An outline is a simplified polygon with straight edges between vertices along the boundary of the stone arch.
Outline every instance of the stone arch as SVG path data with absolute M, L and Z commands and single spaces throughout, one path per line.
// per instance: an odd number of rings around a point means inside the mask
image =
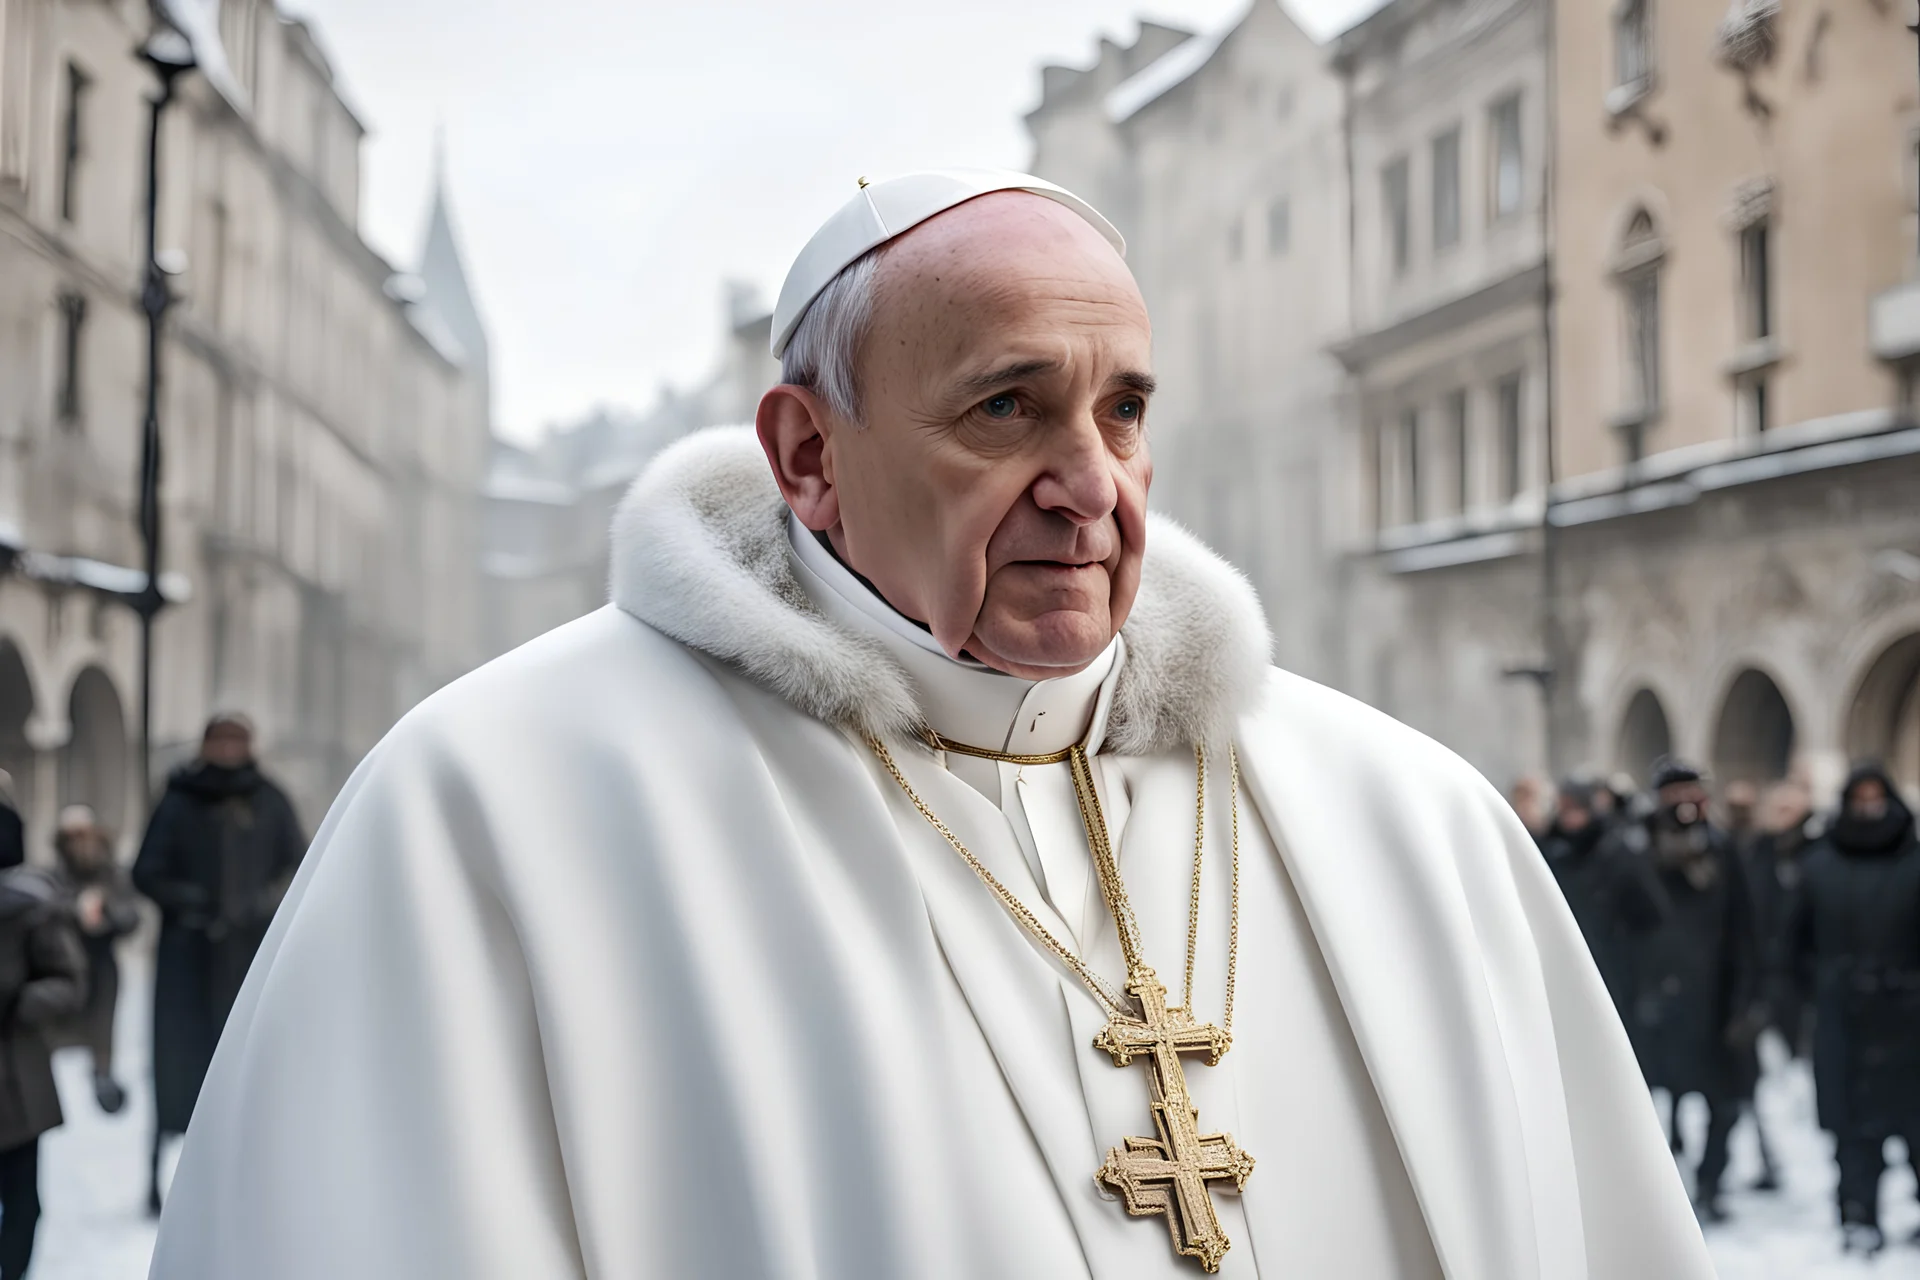
M 1615 767 L 1628 774 L 1643 787 L 1650 782 L 1653 762 L 1673 751 L 1673 736 L 1669 720 L 1660 698 L 1651 688 L 1642 685 L 1631 696 L 1622 715 L 1616 740 Z
M 1901 786 L 1911 794 L 1920 795 L 1920 630 L 1892 640 L 1871 660 L 1856 687 L 1848 709 L 1844 740 L 1849 755 L 1855 759 L 1877 758 L 1887 766 Z
M 1777 682 L 1765 672 L 1751 665 L 1737 672 L 1722 698 L 1713 740 L 1711 766 L 1718 780 L 1766 783 L 1786 777 L 1793 761 L 1797 733 L 1793 713 Z
M 27 815 L 32 797 L 35 756 L 28 732 L 28 724 L 35 711 L 34 692 L 23 654 L 11 640 L 0 636 L 0 768 L 11 776 L 15 801 L 23 816 Z
M 68 714 L 73 731 L 61 753 L 58 791 L 61 804 L 83 803 L 92 806 L 104 825 L 118 832 L 122 828 L 129 785 L 130 748 L 121 700 L 110 678 L 98 666 L 87 666 L 76 677 L 69 696 Z

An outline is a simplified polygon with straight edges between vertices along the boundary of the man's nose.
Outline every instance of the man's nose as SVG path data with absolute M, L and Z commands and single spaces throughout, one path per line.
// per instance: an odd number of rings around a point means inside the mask
M 1112 473 L 1112 460 L 1098 425 L 1088 413 L 1082 420 L 1056 430 L 1047 467 L 1031 489 L 1035 503 L 1043 510 L 1063 516 L 1076 525 L 1089 525 L 1108 518 L 1117 504 L 1117 488 Z

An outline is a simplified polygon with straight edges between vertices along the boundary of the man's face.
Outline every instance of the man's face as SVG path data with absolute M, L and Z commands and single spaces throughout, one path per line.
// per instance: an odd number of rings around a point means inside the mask
M 1151 464 L 1145 435 L 1151 334 L 1141 294 L 1118 255 L 1080 217 L 1051 201 L 1023 193 L 995 193 L 950 209 L 894 242 L 877 273 L 874 314 L 859 366 L 863 423 L 831 425 L 821 461 L 833 489 L 836 520 L 821 523 L 839 554 L 901 612 L 926 624 L 949 655 L 967 652 L 993 668 L 1034 679 L 1080 670 L 1106 647 L 1129 613 L 1139 582 Z
M 1557 822 L 1562 831 L 1568 834 L 1576 834 L 1587 828 L 1593 820 L 1593 814 L 1589 807 L 1575 796 L 1561 795 L 1557 802 Z
M 203 741 L 202 757 L 208 762 L 218 767 L 237 768 L 249 763 L 252 755 L 250 734 L 245 728 L 231 724 L 220 724 L 208 731 Z
M 1676 782 L 1660 788 L 1658 795 L 1660 806 L 1672 813 L 1675 819 L 1684 826 L 1699 820 L 1704 816 L 1708 799 L 1705 788 L 1699 781 Z
M 1867 778 L 1856 783 L 1848 792 L 1846 804 L 1847 810 L 1851 816 L 1870 821 L 1884 817 L 1887 811 L 1887 790 L 1878 779 Z

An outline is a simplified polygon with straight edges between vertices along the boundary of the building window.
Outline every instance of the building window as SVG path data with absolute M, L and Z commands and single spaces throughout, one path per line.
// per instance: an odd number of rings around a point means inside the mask
M 1433 244 L 1436 251 L 1456 244 L 1460 238 L 1461 222 L 1461 188 L 1460 184 L 1461 136 L 1459 127 L 1455 126 L 1436 136 L 1431 143 L 1432 185 L 1432 226 Z
M 1268 248 L 1272 256 L 1283 256 L 1288 252 L 1290 245 L 1290 200 L 1284 196 L 1271 202 L 1268 210 L 1267 225 Z
M 83 410 L 83 353 L 87 303 L 85 297 L 76 293 L 67 293 L 60 296 L 58 306 L 60 315 L 59 360 L 56 412 L 61 423 L 73 425 L 80 421 Z
M 1657 270 L 1645 269 L 1627 278 L 1623 283 L 1626 311 L 1629 396 L 1632 406 L 1643 420 L 1652 418 L 1660 403 L 1660 341 L 1659 280 Z
M 77 219 L 80 168 L 83 157 L 83 128 L 84 106 L 90 81 L 76 63 L 68 62 L 66 68 L 66 100 L 62 128 L 60 211 L 62 220 L 71 223 Z
M 1523 147 L 1520 97 L 1516 94 L 1496 103 L 1490 111 L 1490 129 L 1493 157 L 1489 205 L 1495 220 L 1517 214 L 1521 208 L 1524 190 Z
M 1652 34 L 1649 8 L 1650 0 L 1618 0 L 1614 18 L 1615 54 L 1615 85 L 1619 87 L 1642 87 L 1650 80 L 1652 72 Z
M 1752 436 L 1764 435 L 1771 426 L 1768 382 L 1764 374 L 1755 374 L 1747 379 L 1740 385 L 1742 433 Z
M 1510 502 L 1519 495 L 1522 487 L 1522 375 L 1516 373 L 1501 380 L 1497 386 L 1501 494 Z
M 1371 471 L 1371 500 L 1373 523 L 1376 531 L 1385 529 L 1390 523 L 1388 509 L 1388 473 L 1389 469 L 1387 433 L 1383 424 L 1376 423 L 1370 433 Z
M 1753 223 L 1742 230 L 1740 237 L 1741 270 L 1745 335 L 1750 340 L 1764 339 L 1772 335 L 1772 303 L 1769 224 L 1764 219 Z
M 1621 430 L 1628 463 L 1638 462 L 1643 454 L 1646 430 L 1658 416 L 1662 401 L 1660 272 L 1665 250 L 1650 213 L 1644 208 L 1633 211 L 1612 266 L 1622 302 L 1623 332 L 1622 390 L 1625 408 L 1614 423 Z
M 1470 508 L 1471 449 L 1468 392 L 1460 388 L 1449 395 L 1447 401 L 1447 416 L 1452 447 L 1455 488 L 1454 494 L 1456 510 L 1464 515 Z
M 1411 221 L 1408 160 L 1403 155 L 1388 163 L 1382 171 L 1382 191 L 1387 237 L 1387 247 L 1393 273 L 1396 277 L 1405 274 L 1410 263 L 1411 251 Z
M 1420 448 L 1420 416 L 1417 408 L 1407 408 L 1402 414 L 1400 427 L 1402 466 L 1405 490 L 1405 510 L 1408 523 L 1419 523 L 1424 517 Z

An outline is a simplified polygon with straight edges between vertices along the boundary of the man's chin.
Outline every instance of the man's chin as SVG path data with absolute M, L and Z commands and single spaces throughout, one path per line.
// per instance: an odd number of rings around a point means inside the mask
M 1105 650 L 1111 642 L 1112 633 L 1087 614 L 1077 614 L 1068 620 L 1049 615 L 1040 619 L 977 629 L 964 650 L 992 669 L 1027 679 L 1038 680 L 1068 676 L 1084 669 Z

